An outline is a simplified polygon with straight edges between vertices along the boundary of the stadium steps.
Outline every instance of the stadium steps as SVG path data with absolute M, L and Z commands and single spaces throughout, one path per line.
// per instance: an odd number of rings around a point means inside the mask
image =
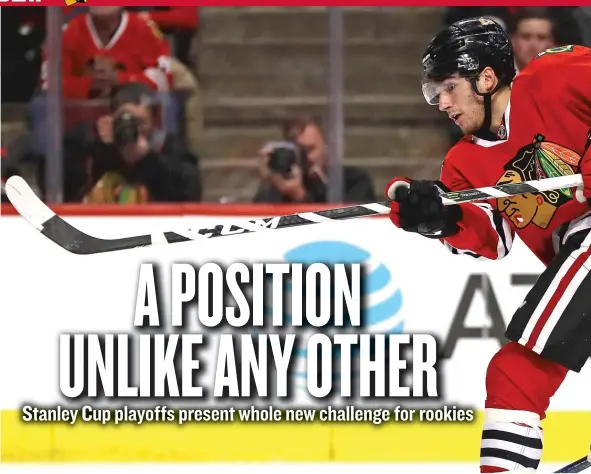
M 266 38 L 274 39 L 327 38 L 327 7 L 202 7 L 199 14 L 203 20 L 200 25 L 200 35 L 205 38 L 215 40 Z M 441 25 L 442 9 L 435 7 L 369 7 L 344 7 L 344 20 L 345 30 L 348 38 L 390 38 L 403 37 L 408 33 L 427 31 L 429 35 Z
M 306 74 L 299 74 L 287 75 L 281 72 L 269 71 L 258 71 L 245 73 L 241 71 L 207 72 L 203 71 L 200 75 L 200 84 L 211 97 L 225 97 L 229 98 L 256 97 L 263 99 L 277 97 L 295 97 L 304 89 L 310 97 L 326 95 L 328 90 L 327 78 L 322 72 Z M 388 69 L 373 77 L 370 85 L 367 79 L 367 70 L 347 70 L 345 75 L 344 92 L 348 95 L 386 96 L 391 94 L 395 84 L 397 94 L 416 96 L 421 84 L 416 82 L 417 70 L 402 67 L 398 69 Z M 265 88 L 260 87 L 263 83 L 268 83 Z
M 254 97 L 206 96 L 204 101 L 206 126 L 249 126 L 253 124 L 273 124 L 277 125 L 279 121 L 296 114 L 308 113 L 316 116 L 325 117 L 329 101 L 326 95 L 314 96 L 308 95 L 274 97 L 264 96 Z M 372 94 L 362 95 L 347 94 L 344 98 L 344 112 L 347 122 L 351 123 L 403 125 L 408 124 L 427 123 L 435 127 L 442 123 L 442 116 L 435 113 L 434 108 L 426 105 L 422 96 L 401 94 L 377 95 Z

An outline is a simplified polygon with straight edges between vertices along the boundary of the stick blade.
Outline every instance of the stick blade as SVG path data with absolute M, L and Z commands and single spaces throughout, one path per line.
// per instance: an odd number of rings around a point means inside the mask
M 91 236 L 77 229 L 52 211 L 34 192 L 21 176 L 12 176 L 5 184 L 7 197 L 20 215 L 40 233 L 65 250 L 78 255 L 88 255 L 132 248 L 148 246 L 152 244 L 151 237 L 147 235 L 117 239 L 102 239 Z

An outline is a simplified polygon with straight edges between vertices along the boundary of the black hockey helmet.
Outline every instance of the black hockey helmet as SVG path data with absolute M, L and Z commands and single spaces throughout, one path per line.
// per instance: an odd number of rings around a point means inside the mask
M 510 39 L 502 26 L 490 18 L 479 17 L 458 21 L 449 26 L 432 39 L 425 52 L 422 59 L 423 74 L 422 88 L 425 99 L 431 105 L 437 105 L 443 81 L 456 74 L 469 80 L 475 92 L 485 98 L 485 122 L 483 129 L 490 127 L 491 114 L 490 105 L 492 95 L 503 86 L 510 85 L 516 74 L 513 51 Z M 499 84 L 492 92 L 484 94 L 478 91 L 477 82 L 480 72 L 487 67 L 491 67 L 499 79 Z

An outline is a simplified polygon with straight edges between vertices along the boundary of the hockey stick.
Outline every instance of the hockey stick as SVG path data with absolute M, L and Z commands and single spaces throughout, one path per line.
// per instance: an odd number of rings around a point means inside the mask
M 172 231 L 114 239 L 102 239 L 85 234 L 57 215 L 38 198 L 22 177 L 14 176 L 7 180 L 5 187 L 7 196 L 20 215 L 22 216 L 42 234 L 67 251 L 77 254 L 84 255 L 116 251 L 159 244 L 169 244 L 239 234 L 285 228 L 337 220 L 388 214 L 390 210 L 390 201 L 385 201 L 319 211 L 272 217 L 232 224 L 224 224 L 202 229 L 187 229 L 180 233 Z M 576 187 L 582 185 L 582 176 L 578 174 L 468 190 L 442 194 L 443 205 L 450 205 L 516 195 Z

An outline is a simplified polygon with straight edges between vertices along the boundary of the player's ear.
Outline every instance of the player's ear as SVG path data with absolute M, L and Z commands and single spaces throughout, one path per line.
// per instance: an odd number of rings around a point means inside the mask
M 495 87 L 497 82 L 497 78 L 495 73 L 491 67 L 487 67 L 480 73 L 479 80 L 479 90 L 486 93 L 492 91 Z

